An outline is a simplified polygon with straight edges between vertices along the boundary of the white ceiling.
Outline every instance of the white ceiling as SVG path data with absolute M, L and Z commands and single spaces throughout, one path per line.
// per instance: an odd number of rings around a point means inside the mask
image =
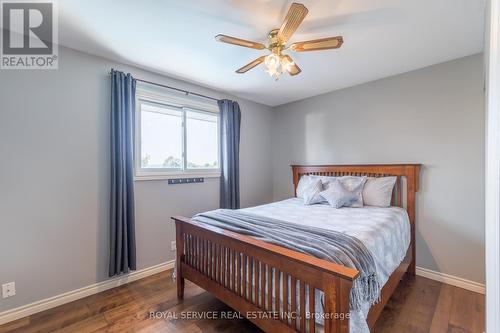
M 265 43 L 267 34 L 271 29 L 279 27 L 292 1 L 284 0 L 112 0 L 59 0 L 60 24 L 60 43 L 65 46 L 112 59 L 136 65 L 223 91 L 268 105 L 274 106 L 461 57 L 481 52 L 483 47 L 483 33 L 485 0 L 300 0 L 310 12 L 290 42 L 340 35 L 344 36 L 344 43 L 341 49 L 296 54 L 292 55 L 303 72 L 295 77 L 285 76 L 275 83 L 260 66 L 243 75 L 233 71 L 266 52 L 216 42 L 214 36 L 220 33 Z

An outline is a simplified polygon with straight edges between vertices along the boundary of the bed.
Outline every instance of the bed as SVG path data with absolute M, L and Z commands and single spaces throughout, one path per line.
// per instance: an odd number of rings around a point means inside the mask
M 197 284 L 239 312 L 266 332 L 331 332 L 347 333 L 365 332 L 374 325 L 380 313 L 405 273 L 415 275 L 415 194 L 418 190 L 420 165 L 416 164 L 360 165 L 292 166 L 295 191 L 302 175 L 335 176 L 369 176 L 374 177 L 397 176 L 390 208 L 375 208 L 371 207 L 334 209 L 325 205 L 303 206 L 294 198 L 266 205 L 244 209 L 240 211 L 274 218 L 291 223 L 297 223 L 324 228 L 327 223 L 325 219 L 336 220 L 329 227 L 357 236 L 372 251 L 381 246 L 387 247 L 375 256 L 383 285 L 378 303 L 351 312 L 349 298 L 353 283 L 360 273 L 355 269 L 337 264 L 218 227 L 196 223 L 185 217 L 175 217 L 177 254 L 176 265 L 177 297 L 183 299 L 185 279 Z M 309 313 L 333 314 L 329 316 L 309 317 Z M 291 310 L 297 316 L 286 316 Z M 379 255 L 387 252 L 391 255 Z M 370 234 L 375 237 L 365 237 Z

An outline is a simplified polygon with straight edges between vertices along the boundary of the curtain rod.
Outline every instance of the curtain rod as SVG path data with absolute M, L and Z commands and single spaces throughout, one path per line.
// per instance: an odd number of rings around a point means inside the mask
M 135 78 L 133 78 L 137 81 L 152 85 L 153 85 L 173 90 L 184 93 L 187 95 L 191 95 L 216 101 L 219 101 L 219 99 L 208 96 L 201 94 L 189 91 L 158 83 L 156 83 L 151 81 Z
M 201 94 L 173 87 L 157 83 L 141 79 L 137 79 L 136 77 L 136 81 L 137 81 L 165 88 L 185 93 L 187 95 L 192 95 L 216 101 L 220 100 L 219 99 L 208 96 Z

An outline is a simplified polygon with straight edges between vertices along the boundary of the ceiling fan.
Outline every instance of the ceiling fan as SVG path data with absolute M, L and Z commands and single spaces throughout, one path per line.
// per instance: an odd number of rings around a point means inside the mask
M 236 73 L 242 74 L 262 63 L 264 63 L 267 73 L 277 81 L 283 73 L 286 72 L 293 76 L 299 74 L 301 71 L 300 67 L 294 62 L 290 55 L 282 53 L 284 51 L 305 52 L 319 50 L 335 49 L 340 48 L 343 43 L 343 37 L 339 36 L 299 42 L 293 43 L 288 46 L 286 45 L 290 38 L 297 29 L 309 11 L 303 4 L 297 3 L 293 3 L 289 9 L 287 14 L 280 28 L 271 30 L 268 35 L 268 45 L 220 34 L 215 37 L 217 41 L 260 50 L 267 49 L 271 51 L 270 55 L 260 57 L 237 70 Z

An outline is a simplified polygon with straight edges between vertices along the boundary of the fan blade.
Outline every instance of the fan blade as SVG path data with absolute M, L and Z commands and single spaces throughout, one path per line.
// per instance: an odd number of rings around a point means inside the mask
M 255 67 L 263 62 L 264 62 L 266 56 L 262 56 L 242 67 L 237 70 L 236 69 L 236 73 L 242 74 Z
M 293 3 L 290 8 L 280 29 L 279 28 L 278 37 L 281 43 L 286 43 L 290 38 L 299 26 L 307 14 L 308 10 L 304 5 L 297 3 Z
M 229 36 L 220 34 L 215 37 L 217 41 L 235 45 L 251 48 L 261 50 L 266 48 L 266 46 L 261 43 L 254 42 Z
M 282 57 L 285 57 L 291 65 L 287 68 L 288 73 L 292 76 L 294 76 L 300 73 L 301 71 L 300 67 L 297 65 L 289 55 L 285 55 Z
M 336 36 L 338 37 L 333 37 L 320 39 L 301 42 L 294 43 L 289 46 L 292 51 L 299 52 L 314 51 L 319 50 L 336 49 L 341 47 L 343 43 L 343 36 Z

